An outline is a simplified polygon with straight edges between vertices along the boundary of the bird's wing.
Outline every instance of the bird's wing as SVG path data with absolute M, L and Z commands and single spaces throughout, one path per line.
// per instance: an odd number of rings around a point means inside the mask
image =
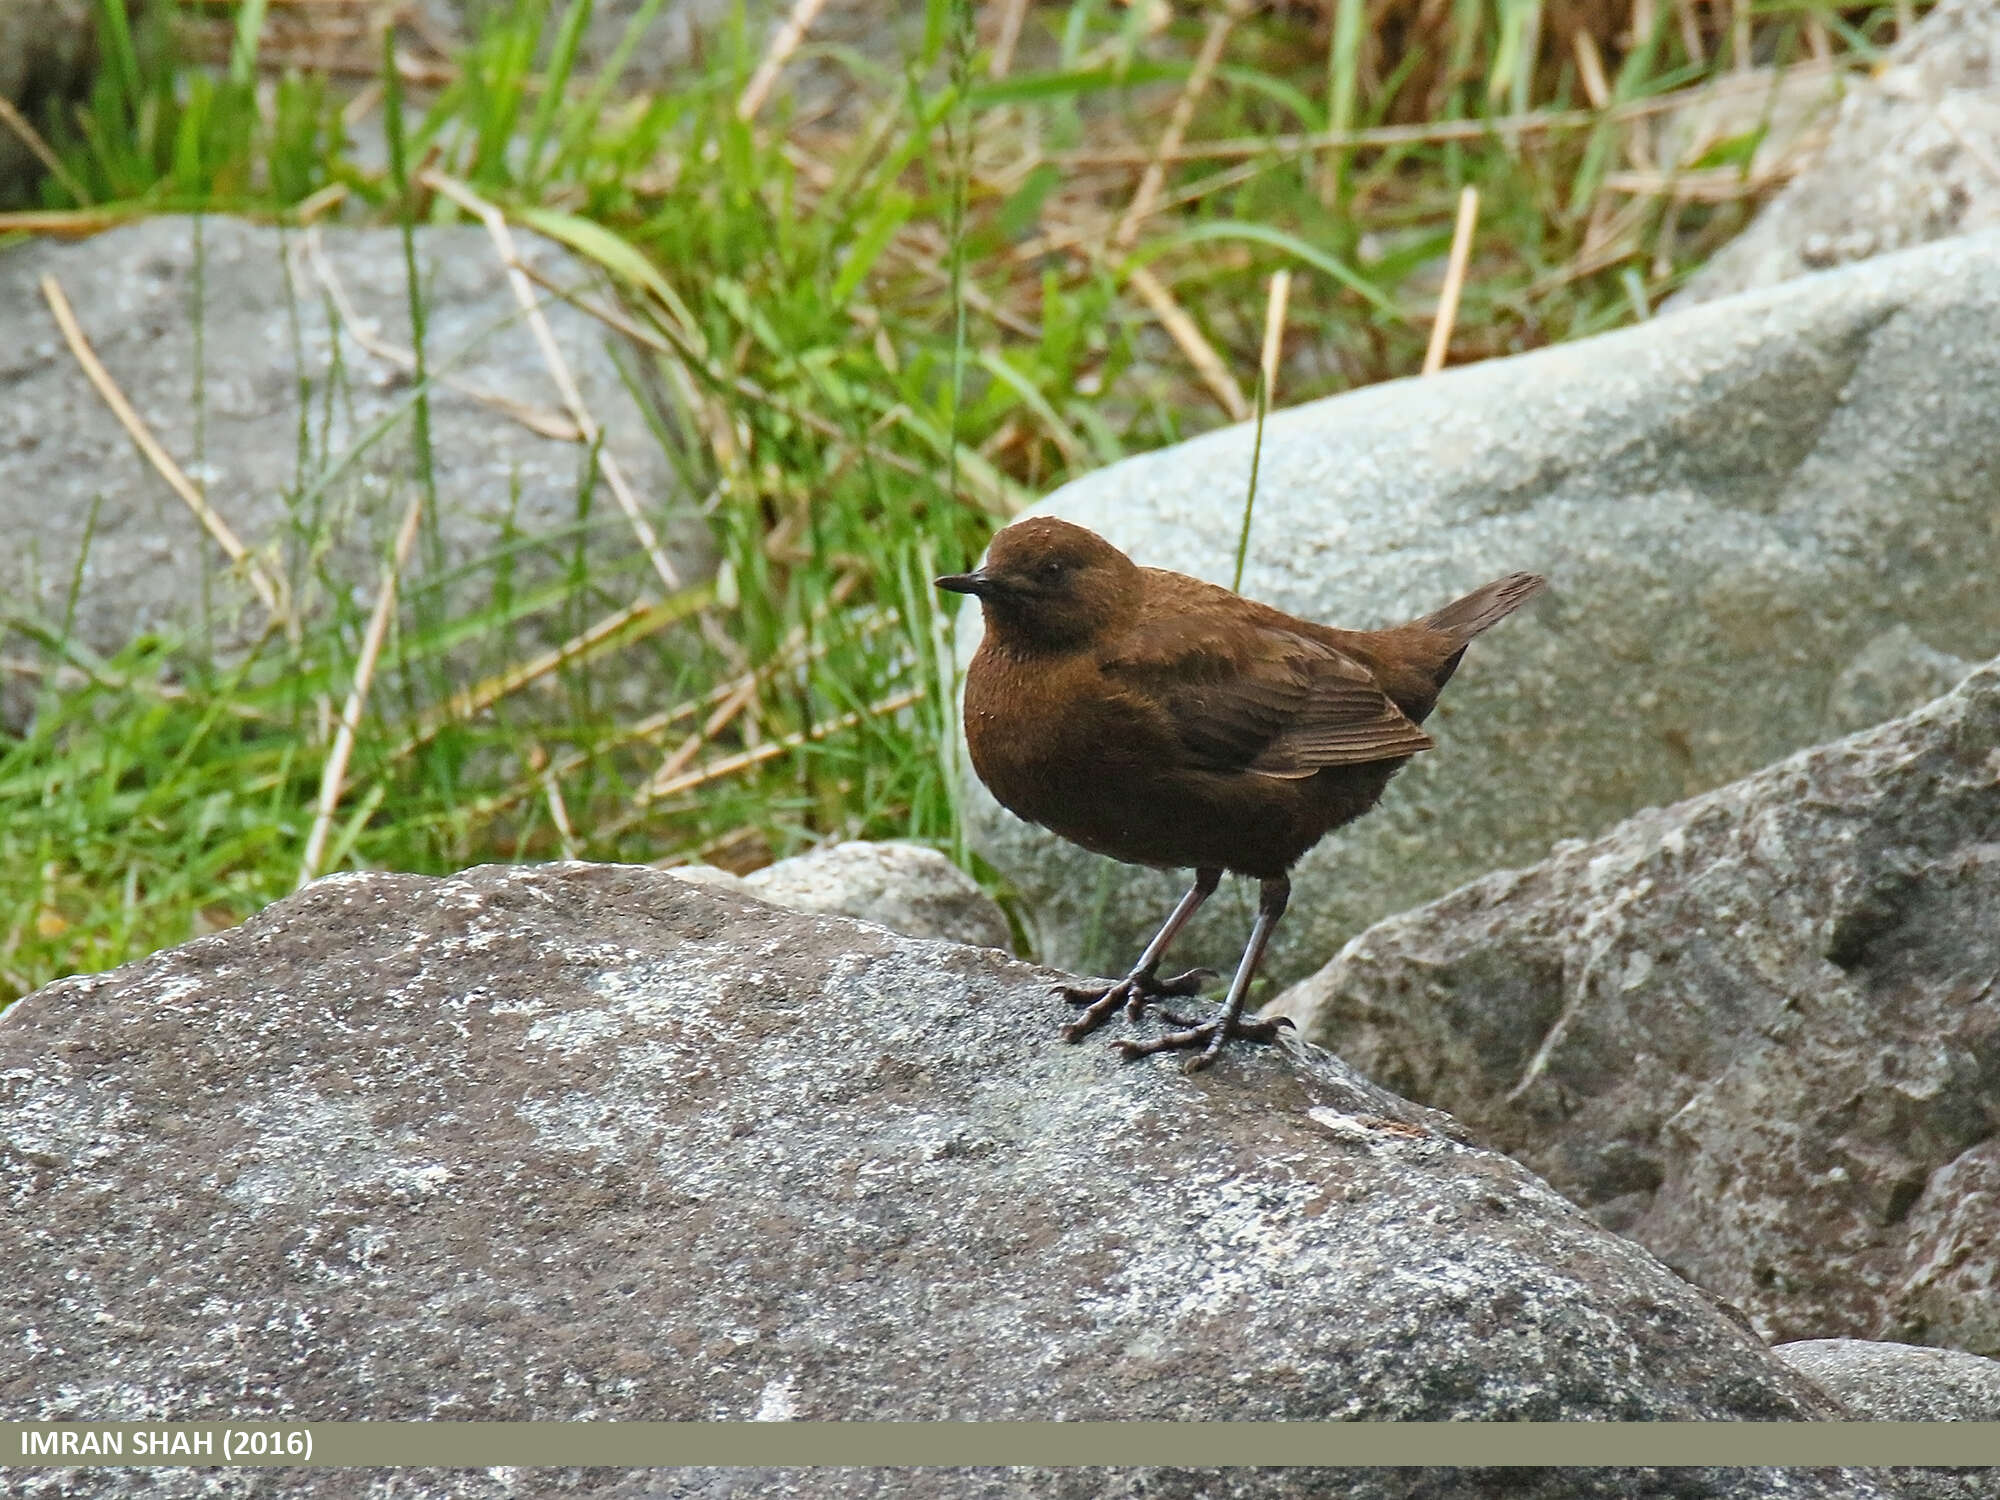
M 1332 646 L 1276 627 L 1238 627 L 1222 633 L 1198 629 L 1150 633 L 1142 650 L 1104 662 L 1105 674 L 1160 707 L 1192 762 L 1212 771 L 1253 773 L 1287 779 L 1308 777 L 1323 768 L 1407 756 L 1431 747 L 1434 742 L 1389 699 L 1366 666 Z

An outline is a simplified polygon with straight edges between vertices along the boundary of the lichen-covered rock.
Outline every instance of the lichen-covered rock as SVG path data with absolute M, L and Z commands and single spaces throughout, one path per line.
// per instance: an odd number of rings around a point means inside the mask
M 1669 306 L 1707 301 L 1936 239 L 2000 225 L 2000 8 L 1990 0 L 1940 0 L 1870 76 L 1854 76 L 1824 148 L 1743 231 L 1694 275 Z
M 1496 874 L 1374 928 L 1272 1006 L 1382 1084 L 1453 1113 L 1689 1278 L 1743 1308 L 1768 1338 L 1880 1337 L 1998 1353 L 2000 1346 L 2000 702 L 2000 661 L 1911 716 L 1805 753 L 1686 803 L 1636 816 L 1593 844 L 1570 844 L 1533 869 Z
M 1404 621 L 1512 568 L 1547 573 L 1549 593 L 1476 642 L 1428 725 L 1439 743 L 1396 777 L 1378 810 L 1326 840 L 1302 862 L 1266 971 L 1280 980 L 1304 977 L 1364 927 L 1496 868 L 1539 860 L 1558 838 L 1594 836 L 1628 814 L 1721 784 L 1844 731 L 1887 635 L 1900 629 L 1933 656 L 1984 660 L 2000 649 L 2000 232 L 1953 239 L 1562 346 L 1345 394 L 1274 415 L 1265 428 L 1244 593 L 1311 619 L 1360 628 Z M 1059 490 L 1041 508 L 1097 530 L 1143 563 L 1230 581 L 1254 436 L 1247 424 L 1119 463 Z M 1043 959 L 1067 968 L 1122 974 L 1183 889 L 1181 877 L 1120 867 L 1019 823 L 967 777 L 968 838 L 1021 892 Z M 1174 961 L 1230 970 L 1251 922 L 1247 895 L 1229 882 L 1176 947 Z M 961 618 L 960 650 L 977 644 L 977 607 Z
M 1713 1303 L 1508 1161 L 1309 1047 L 1242 1048 L 1199 1077 L 1056 1040 L 1051 976 L 992 951 L 912 940 L 841 918 L 801 916 L 633 867 L 482 868 L 448 880 L 377 874 L 330 876 L 239 927 L 102 976 L 65 980 L 19 1002 L 0 1023 L 0 1253 L 9 1269 L 0 1301 L 0 1409 L 7 1417 L 738 1418 L 1812 1418 L 1841 1410 Z M 1740 1471 L 1676 1476 L 1673 1494 L 1881 1494 L 1865 1474 Z M 926 1495 L 1102 1494 L 1103 1483 L 972 1471 L 928 1477 Z M 1354 1495 L 1487 1493 L 1477 1476 L 1441 1487 L 1412 1471 L 1375 1471 L 1345 1488 Z M 1311 1475 L 1276 1468 L 1233 1474 L 1229 1494 L 1325 1494 Z M 1523 1477 L 1525 1495 L 1660 1493 L 1547 1474 Z M 800 1495 L 867 1493 L 836 1472 L 787 1477 Z M 1220 1494 L 1205 1482 L 1166 1475 L 1147 1494 Z M 129 1469 L 93 1482 L 106 1493 L 146 1484 Z M 727 1493 L 727 1476 L 693 1476 L 691 1493 Z M 604 1470 L 592 1487 L 638 1483 Z

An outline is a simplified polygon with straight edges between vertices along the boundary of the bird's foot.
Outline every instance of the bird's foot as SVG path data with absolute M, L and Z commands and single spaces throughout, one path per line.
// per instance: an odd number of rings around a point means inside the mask
M 1123 1003 L 1131 1019 L 1139 1019 L 1150 1001 L 1161 998 L 1183 998 L 1198 995 L 1203 984 L 1217 976 L 1212 970 L 1198 968 L 1161 980 L 1149 973 L 1136 972 L 1115 983 L 1098 986 L 1061 986 L 1061 992 L 1070 1005 L 1083 1007 L 1082 1015 L 1061 1030 L 1064 1039 L 1073 1042 L 1079 1041 L 1102 1025 Z
M 1183 1071 L 1190 1074 L 1208 1067 L 1220 1052 L 1226 1040 L 1232 1037 L 1263 1043 L 1275 1042 L 1281 1029 L 1293 1027 L 1291 1017 L 1283 1016 L 1257 1020 L 1237 1018 L 1225 1024 L 1221 1018 L 1199 1021 L 1163 1010 L 1161 1017 L 1181 1029 L 1141 1041 L 1120 1040 L 1111 1044 L 1125 1059 L 1130 1060 L 1172 1050 L 1197 1051 L 1183 1062 Z

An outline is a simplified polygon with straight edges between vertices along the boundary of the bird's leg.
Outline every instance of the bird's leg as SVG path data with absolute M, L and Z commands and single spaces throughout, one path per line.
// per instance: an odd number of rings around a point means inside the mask
M 1104 987 L 1063 987 L 1062 993 L 1071 1004 L 1085 1007 L 1081 1015 L 1061 1031 L 1065 1040 L 1078 1041 L 1104 1023 L 1122 1002 L 1127 1005 L 1130 1017 L 1137 1020 L 1149 999 L 1165 996 L 1187 997 L 1198 994 L 1202 981 L 1213 976 L 1212 971 L 1197 969 L 1161 981 L 1155 973 L 1171 941 L 1218 886 L 1222 871 L 1213 867 L 1197 869 L 1194 882 L 1144 951 L 1135 967 L 1124 979 Z
M 1174 1015 L 1168 1018 L 1185 1029 L 1142 1041 L 1119 1041 L 1112 1044 L 1129 1060 L 1168 1050 L 1202 1049 L 1184 1062 L 1184 1070 L 1193 1073 L 1210 1065 L 1231 1035 L 1261 1042 L 1274 1041 L 1280 1027 L 1292 1025 L 1288 1016 L 1247 1022 L 1240 1019 L 1248 991 L 1269 940 L 1288 904 L 1289 880 L 1282 876 L 1262 881 L 1257 917 L 1220 1016 L 1194 1024 Z

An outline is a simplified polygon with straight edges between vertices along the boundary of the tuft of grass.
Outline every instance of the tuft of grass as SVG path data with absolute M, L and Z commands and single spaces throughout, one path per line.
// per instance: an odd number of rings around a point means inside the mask
M 720 561 L 714 579 L 670 591 L 643 561 L 609 566 L 604 538 L 630 536 L 590 449 L 578 447 L 575 527 L 448 570 L 433 546 L 416 549 L 343 783 L 323 864 L 440 871 L 487 859 L 711 860 L 743 869 L 832 837 L 911 837 L 966 855 L 957 829 L 952 626 L 928 580 L 963 565 L 1022 504 L 1084 471 L 1223 422 L 1230 370 L 1301 401 L 1420 369 L 1461 188 L 1477 187 L 1482 218 L 1448 353 L 1454 363 L 1499 355 L 1642 318 L 1750 214 L 1789 169 L 1787 89 L 1872 60 L 1895 33 L 1898 5 L 1775 0 L 1744 8 L 1479 0 L 1192 10 L 1088 0 L 1032 7 L 1012 64 L 992 68 L 969 0 L 930 0 L 909 54 L 892 65 L 807 40 L 788 67 L 808 85 L 739 107 L 766 43 L 740 11 L 703 43 L 703 64 L 650 92 L 622 78 L 664 7 L 642 4 L 601 71 L 584 68 L 590 5 L 534 0 L 484 8 L 477 32 L 449 55 L 409 30 L 371 39 L 362 5 L 168 4 L 99 0 L 104 65 L 89 99 L 36 122 L 65 169 L 42 184 L 40 216 L 0 216 L 0 234 L 182 210 L 422 226 L 462 216 L 444 185 L 572 248 L 603 285 L 545 287 L 620 331 L 634 389 L 659 398 L 657 435 L 688 500 L 647 497 L 663 530 L 680 504 L 697 508 Z M 288 537 L 297 615 L 236 660 L 152 639 L 100 661 L 61 620 L 0 619 L 0 669 L 35 701 L 28 728 L 0 735 L 0 998 L 236 920 L 291 888 L 364 632 L 363 610 L 315 571 L 331 544 L 324 492 L 348 456 L 322 452 L 300 468 Z M 1264 290 L 1279 270 L 1295 278 L 1279 327 L 1266 330 Z M 349 128 L 386 134 L 387 164 L 349 146 Z M 420 366 L 407 418 L 418 424 L 437 369 Z M 413 259 L 409 281 L 421 352 L 424 306 Z

